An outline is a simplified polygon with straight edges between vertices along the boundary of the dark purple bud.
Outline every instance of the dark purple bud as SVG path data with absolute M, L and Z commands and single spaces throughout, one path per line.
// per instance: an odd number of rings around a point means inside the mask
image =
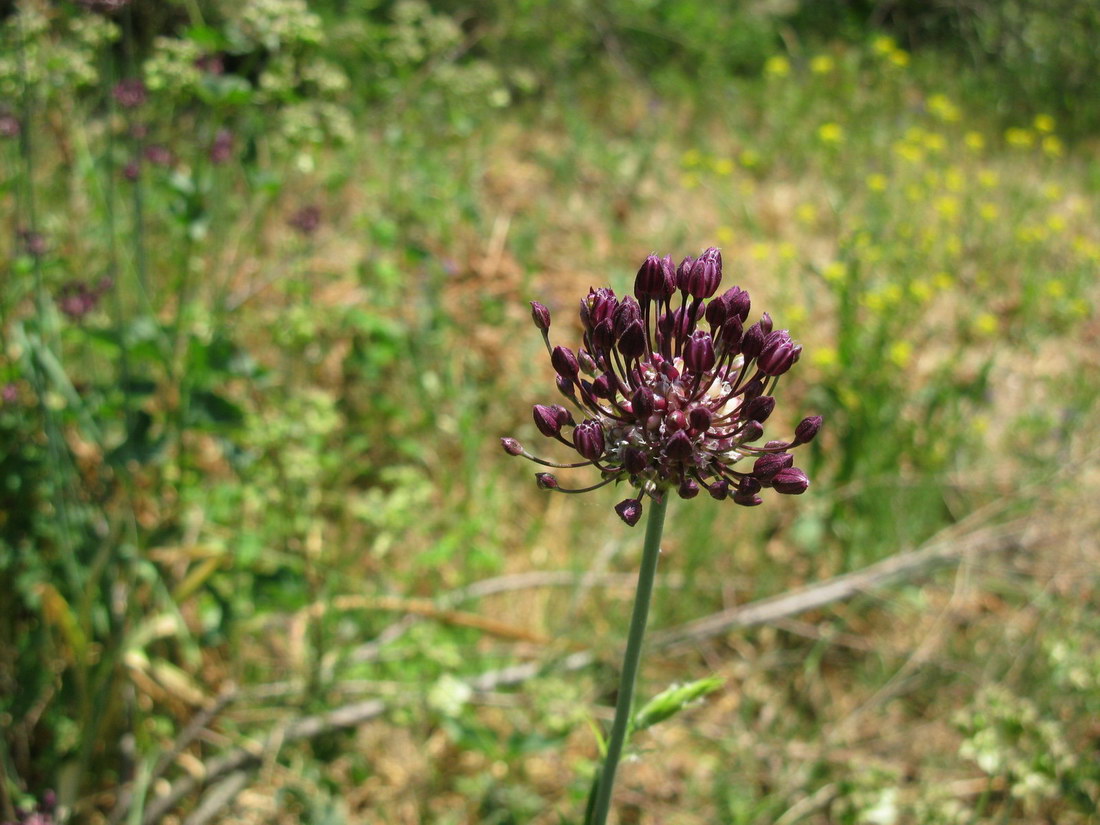
M 652 390 L 644 386 L 639 388 L 632 394 L 631 403 L 633 414 L 638 420 L 642 421 L 648 418 L 654 411 L 654 396 Z
M 541 331 L 545 332 L 550 328 L 551 322 L 551 314 L 547 307 L 538 301 L 530 301 L 532 319 L 536 327 Z
M 558 489 L 559 484 L 556 478 L 553 474 L 543 472 L 535 473 L 536 478 L 536 482 L 539 489 L 550 490 Z
M 788 495 L 798 495 L 804 493 L 810 483 L 808 477 L 801 469 L 793 467 L 780 470 L 772 481 L 772 485 L 777 492 Z
M 715 356 L 712 338 L 710 334 L 703 330 L 696 330 L 689 338 L 685 346 L 683 354 L 684 365 L 688 371 L 698 375 L 705 373 L 712 369 L 715 363 Z
M 773 453 L 760 456 L 753 465 L 753 476 L 763 483 L 769 483 L 779 471 L 793 466 L 793 456 L 789 453 Z
M 679 284 L 680 288 L 684 290 L 694 298 L 705 299 L 713 295 L 720 283 L 722 275 L 722 266 L 721 255 L 718 249 L 711 247 L 706 250 L 691 266 Z
M 678 494 L 683 499 L 690 499 L 696 497 L 700 491 L 699 485 L 693 479 L 685 478 L 678 487 Z
M 611 350 L 613 343 L 613 327 L 610 319 L 605 319 L 595 326 L 591 333 L 592 342 L 597 351 L 597 356 L 601 352 L 606 353 Z
M 769 313 L 765 312 L 761 316 L 760 323 L 759 321 L 762 330 L 766 336 L 772 332 L 773 326 L 773 322 Z
M 673 410 L 665 419 L 666 432 L 674 432 L 686 429 L 687 425 L 687 419 L 683 412 L 679 410 Z
M 760 492 L 762 486 L 759 480 L 752 476 L 748 476 L 740 479 L 737 485 L 736 492 L 740 495 L 754 495 Z
M 685 431 L 681 429 L 676 431 L 665 443 L 665 453 L 671 459 L 677 461 L 684 461 L 690 458 L 694 452 L 694 446 L 690 438 Z
M 618 341 L 618 349 L 628 361 L 641 357 L 645 351 L 645 335 L 640 321 L 634 320 L 626 327 Z
M 559 435 L 563 423 L 554 407 L 545 405 L 535 405 L 533 408 L 533 418 L 537 428 L 545 437 L 554 437 Z
M 611 399 L 615 393 L 615 384 L 614 380 L 610 374 L 604 373 L 598 377 L 591 383 L 590 388 L 591 394 L 598 398 L 607 399 Z
M 757 506 L 763 503 L 763 501 L 759 496 L 753 495 L 747 495 L 735 494 L 732 498 L 733 502 L 738 505 L 748 507 Z
M 507 454 L 513 456 L 518 456 L 523 454 L 524 450 L 520 442 L 513 438 L 507 437 L 503 437 L 500 439 L 502 447 Z
M 671 255 L 666 255 L 661 260 L 663 279 L 663 288 L 661 294 L 655 297 L 661 299 L 667 299 L 673 295 L 677 287 L 676 268 Z
M 730 486 L 727 480 L 723 479 L 711 484 L 708 488 L 709 494 L 716 500 L 724 500 L 729 496 Z
M 762 394 L 764 387 L 762 382 L 758 378 L 746 383 L 742 391 L 742 403 L 743 407 Z M 742 418 L 752 417 L 742 415 Z
M 628 526 L 633 526 L 637 524 L 642 514 L 642 503 L 637 499 L 627 499 L 616 505 L 615 510 L 618 515 Z
M 639 448 L 635 447 L 628 447 L 623 452 L 623 464 L 629 474 L 636 475 L 644 471 L 649 463 L 645 452 Z
M 681 262 L 676 271 L 676 287 L 687 292 L 686 284 L 693 266 L 695 262 L 695 258 L 691 256 L 686 256 Z
M 598 368 L 596 363 L 592 357 L 587 351 L 582 349 L 578 351 L 577 356 L 580 367 L 583 372 L 589 375 L 593 375 Z
M 604 432 L 600 422 L 594 419 L 588 419 L 577 425 L 573 432 L 574 445 L 578 453 L 584 458 L 590 460 L 597 460 L 603 455 L 605 444 Z
M 590 289 L 589 293 L 581 302 L 580 314 L 581 320 L 586 329 L 590 331 L 603 320 L 611 318 L 619 302 L 610 288 L 601 288 L 599 289 Z
M 736 315 L 732 315 L 725 321 L 718 334 L 718 339 L 716 343 L 716 350 L 720 355 L 735 354 L 740 351 L 743 332 L 742 323 Z
M 710 409 L 704 406 L 697 406 L 690 410 L 688 418 L 692 429 L 702 432 L 707 431 L 710 427 L 713 417 Z
M 724 295 L 713 299 L 706 305 L 705 316 L 708 323 L 716 334 L 719 329 L 729 316 L 729 310 Z
M 756 358 L 761 352 L 763 348 L 765 335 L 759 322 L 750 327 L 744 334 L 741 343 L 741 351 L 747 361 Z
M 561 394 L 568 398 L 574 398 L 575 394 L 575 384 L 572 380 L 558 375 L 555 380 L 557 388 Z
M 665 274 L 662 260 L 655 254 L 651 254 L 645 259 L 636 276 L 634 287 L 634 293 L 639 301 L 654 299 L 660 299 L 664 298 L 665 280 Z
M 803 444 L 811 442 L 816 436 L 822 425 L 823 419 L 821 415 L 804 418 L 795 429 L 796 443 Z
M 750 420 L 744 426 L 740 434 L 740 439 L 742 443 L 749 443 L 758 439 L 763 435 L 764 429 L 762 424 L 757 421 Z
M 556 417 L 561 426 L 574 426 L 575 422 L 571 413 L 567 408 L 561 405 L 552 405 L 551 409 Z
M 742 417 L 763 423 L 771 414 L 775 407 L 775 399 L 771 396 L 760 396 L 753 399 L 746 404 L 742 413 Z
M 579 364 L 573 352 L 566 347 L 556 346 L 552 352 L 551 359 L 552 365 L 557 373 L 561 376 L 573 380 L 577 380 L 579 373 Z
M 799 358 L 802 348 L 791 341 L 789 334 L 786 330 L 780 330 L 768 334 L 758 359 L 758 368 L 768 376 L 777 376 L 786 372 Z
M 642 314 L 640 306 L 633 296 L 627 296 L 616 308 L 612 319 L 613 323 L 613 331 L 616 337 L 621 336 L 627 327 L 632 323 L 636 321 L 640 322 L 642 318 Z
M 727 305 L 729 315 L 738 317 L 741 322 L 745 321 L 749 313 L 751 302 L 749 293 L 735 286 L 723 293 L 722 299 Z

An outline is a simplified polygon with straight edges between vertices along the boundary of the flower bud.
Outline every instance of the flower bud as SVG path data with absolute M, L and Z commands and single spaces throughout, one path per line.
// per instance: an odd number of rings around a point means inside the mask
M 762 315 L 759 323 L 763 332 L 766 336 L 772 332 L 773 326 L 773 322 L 769 313 L 765 312 Z
M 808 477 L 800 468 L 791 467 L 779 471 L 772 481 L 772 485 L 777 492 L 788 495 L 798 495 L 804 493 L 810 483 Z
M 684 478 L 680 484 L 677 491 L 679 495 L 682 499 L 692 499 L 698 495 L 700 491 L 699 485 L 692 478 Z
M 749 495 L 735 494 L 732 498 L 733 502 L 738 505 L 748 507 L 757 506 L 763 503 L 763 501 L 758 495 Z
M 560 393 L 566 397 L 572 399 L 575 397 L 575 383 L 571 380 L 558 375 L 555 380 L 556 385 Z
M 799 358 L 802 348 L 791 341 L 789 334 L 786 330 L 779 330 L 768 335 L 764 343 L 758 359 L 758 368 L 768 376 L 777 376 L 786 372 Z
M 722 300 L 727 306 L 728 315 L 737 317 L 741 322 L 745 321 L 749 313 L 751 302 L 749 293 L 735 286 L 722 294 Z
M 722 263 L 720 251 L 716 248 L 712 247 L 706 250 L 691 266 L 679 284 L 681 288 L 694 298 L 701 299 L 710 298 L 715 292 L 720 283 L 722 275 Z
M 803 444 L 811 442 L 816 436 L 822 424 L 823 420 L 821 415 L 804 418 L 795 429 L 796 443 Z
M 558 489 L 559 485 L 557 479 L 553 474 L 542 472 L 535 473 L 536 479 L 536 484 L 539 489 L 550 490 Z
M 545 405 L 535 405 L 533 408 L 533 416 L 534 422 L 541 433 L 547 437 L 556 437 L 560 433 L 563 423 L 560 419 L 558 414 L 553 407 Z
M 666 431 L 673 432 L 686 429 L 687 425 L 687 419 L 683 412 L 679 410 L 674 410 L 668 414 L 665 420 Z
M 775 401 L 774 397 L 768 396 L 760 396 L 753 399 L 746 404 L 742 416 L 745 418 L 763 423 L 771 414 L 775 407 Z
M 761 352 L 763 348 L 765 336 L 759 322 L 750 326 L 748 330 L 744 332 L 741 343 L 741 351 L 747 361 L 756 358 Z
M 587 351 L 582 349 L 578 351 L 577 356 L 578 361 L 581 371 L 588 375 L 594 375 L 598 367 L 595 361 Z
M 642 503 L 637 499 L 627 499 L 616 505 L 615 510 L 622 520 L 629 526 L 634 526 L 639 520 L 642 514 Z
M 753 476 L 763 483 L 768 483 L 772 481 L 777 473 L 792 466 L 794 456 L 788 453 L 773 453 L 760 456 L 755 462 L 753 468 Z
M 520 442 L 514 438 L 506 437 L 502 437 L 500 440 L 502 447 L 507 454 L 513 456 L 518 456 L 523 454 L 524 450 Z
M 600 423 L 594 419 L 587 419 L 577 426 L 573 432 L 573 439 L 576 450 L 584 458 L 590 460 L 597 460 L 604 454 L 605 442 L 603 429 Z
M 573 352 L 566 347 L 556 346 L 552 352 L 551 359 L 552 365 L 557 373 L 561 376 L 572 380 L 576 380 L 579 374 L 579 364 Z
M 739 352 L 743 334 L 742 323 L 736 315 L 731 315 L 726 320 L 719 331 L 715 349 L 719 355 L 735 354 Z
M 654 393 L 647 387 L 643 386 L 638 388 L 633 394 L 631 398 L 632 411 L 637 420 L 641 421 L 647 419 L 654 411 Z
M 644 471 L 648 464 L 648 460 L 644 451 L 636 447 L 628 447 L 623 452 L 623 463 L 629 474 L 636 475 Z
M 715 334 L 729 316 L 729 310 L 723 295 L 711 300 L 707 305 L 705 311 L 705 317 Z
M 597 358 L 601 353 L 606 353 L 611 350 L 613 343 L 613 327 L 610 319 L 605 319 L 595 326 L 591 334 L 591 339 L 596 351 Z
M 676 431 L 665 443 L 665 452 L 669 459 L 680 461 L 684 461 L 688 459 L 693 455 L 694 447 L 690 438 L 685 431 L 681 429 Z
M 654 299 L 660 299 L 664 297 L 665 281 L 665 274 L 662 261 L 656 254 L 651 254 L 644 261 L 636 276 L 634 287 L 634 293 L 639 301 Z
M 618 342 L 618 348 L 621 354 L 629 361 L 639 358 L 645 353 L 645 335 L 640 320 L 634 320 L 624 330 Z
M 607 372 L 597 377 L 589 386 L 589 390 L 595 397 L 603 399 L 611 399 L 615 393 L 615 385 L 613 379 Z
M 741 432 L 740 437 L 741 443 L 748 443 L 757 440 L 763 435 L 764 429 L 762 424 L 758 421 L 750 420 L 744 426 Z
M 754 477 L 750 476 L 746 476 L 739 480 L 736 491 L 737 495 L 750 496 L 759 493 L 762 488 L 760 481 Z
M 688 419 L 691 427 L 700 432 L 704 432 L 709 429 L 713 419 L 712 413 L 710 409 L 704 406 L 696 406 L 689 411 Z
M 546 332 L 550 328 L 551 322 L 551 315 L 549 310 L 541 303 L 537 301 L 530 301 L 532 319 L 536 327 L 541 331 Z
M 708 493 L 716 500 L 724 500 L 729 496 L 730 488 L 729 481 L 722 479 L 708 486 Z
M 701 330 L 696 330 L 689 338 L 684 349 L 683 358 L 686 369 L 698 376 L 712 369 L 715 363 L 715 356 L 712 338 L 708 332 Z

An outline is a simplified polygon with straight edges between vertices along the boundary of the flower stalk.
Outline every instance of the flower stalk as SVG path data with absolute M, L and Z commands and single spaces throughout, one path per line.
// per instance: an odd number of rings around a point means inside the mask
M 602 771 L 596 790 L 595 802 L 588 825 L 604 825 L 608 815 L 617 769 L 627 737 L 633 703 L 633 695 L 641 659 L 641 654 L 660 552 L 660 546 L 669 496 L 663 495 L 653 503 L 649 510 L 642 558 L 616 702 L 616 710 Z

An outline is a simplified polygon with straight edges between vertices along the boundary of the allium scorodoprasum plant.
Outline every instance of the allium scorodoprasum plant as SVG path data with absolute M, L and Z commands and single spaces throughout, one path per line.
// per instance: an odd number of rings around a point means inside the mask
M 715 298 L 723 274 L 720 251 L 710 247 L 698 258 L 687 257 L 675 268 L 671 257 L 648 256 L 637 273 L 633 295 L 619 300 L 610 288 L 591 289 L 580 305 L 584 346 L 577 351 L 549 344 L 550 312 L 543 304 L 532 302 L 532 318 L 542 334 L 554 368 L 558 390 L 582 417 L 580 423 L 565 405 L 535 405 L 533 412 L 538 431 L 577 451 L 582 461 L 560 464 L 532 456 L 515 438 L 501 439 L 505 451 L 550 467 L 596 467 L 604 480 L 587 488 L 564 490 L 554 475 L 542 471 L 535 476 L 542 489 L 578 493 L 626 480 L 638 493 L 615 506 L 620 517 L 631 527 L 642 517 L 642 495 L 652 499 L 615 711 L 602 768 L 590 795 L 583 825 L 606 825 L 617 768 L 630 726 L 632 704 L 670 490 L 674 487 L 682 498 L 694 498 L 704 487 L 714 498 L 752 507 L 763 502 L 758 493 L 767 487 L 784 494 L 803 494 L 810 481 L 794 464 L 790 449 L 813 440 L 822 424 L 819 415 L 801 420 L 791 441 L 773 440 L 757 446 L 775 406 L 773 394 L 779 379 L 799 358 L 801 350 L 786 330 L 774 330 L 768 313 L 746 329 L 751 302 L 748 293 L 735 286 Z
M 749 293 L 735 286 L 714 298 L 723 276 L 720 250 L 710 247 L 698 258 L 687 257 L 675 268 L 671 256 L 649 256 L 638 271 L 633 295 L 619 300 L 610 288 L 591 289 L 580 305 L 584 347 L 576 351 L 549 343 L 550 312 L 541 303 L 532 302 L 532 318 L 543 335 L 557 378 L 557 388 L 580 415 L 581 421 L 564 405 L 535 405 L 534 422 L 541 433 L 577 451 L 583 461 L 561 464 L 534 457 L 512 438 L 501 440 L 506 451 L 550 467 L 596 467 L 604 481 L 581 490 L 565 490 L 551 473 L 536 474 L 539 487 L 562 492 L 584 492 L 615 482 L 629 482 L 639 493 L 617 504 L 616 511 L 627 524 L 635 525 L 642 514 L 642 494 L 657 498 L 673 487 L 682 498 L 693 498 L 704 488 L 715 498 L 750 507 L 762 503 L 759 493 L 767 487 L 783 494 L 802 494 L 810 484 L 806 474 L 793 465 L 791 449 L 813 439 L 822 423 L 819 415 L 802 420 L 790 441 L 773 440 L 757 446 L 775 406 L 774 391 L 779 378 L 799 359 L 802 347 L 793 342 L 787 330 L 774 330 L 768 313 L 746 329 L 750 306 Z

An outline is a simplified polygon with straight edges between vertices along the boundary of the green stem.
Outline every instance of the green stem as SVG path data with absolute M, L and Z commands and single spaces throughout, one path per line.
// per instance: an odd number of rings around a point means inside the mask
M 649 512 L 642 560 L 621 674 L 615 714 L 600 781 L 591 825 L 605 825 L 610 805 L 615 775 L 627 734 L 631 715 L 634 688 L 641 658 L 641 653 L 655 578 L 669 492 L 665 491 L 659 501 L 653 502 Z

